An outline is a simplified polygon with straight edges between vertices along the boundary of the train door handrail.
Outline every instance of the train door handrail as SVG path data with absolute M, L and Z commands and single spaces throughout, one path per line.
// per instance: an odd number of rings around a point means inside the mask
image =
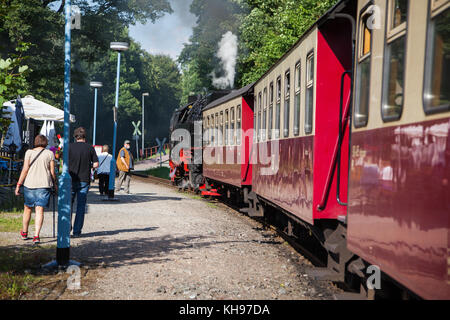
M 342 147 L 342 132 L 344 132 L 347 127 L 352 94 L 351 90 L 347 99 L 345 110 L 343 111 L 344 116 L 342 119 L 342 114 L 340 111 L 339 124 L 339 135 L 335 144 L 332 161 L 327 177 L 325 188 L 320 203 L 317 207 L 317 211 L 324 211 L 326 207 L 328 200 L 330 190 L 335 171 L 338 163 L 338 154 L 340 157 L 340 150 Z M 341 81 L 341 87 L 340 108 L 342 111 L 343 93 L 343 88 L 345 76 L 353 73 L 350 71 L 346 71 L 342 74 Z M 340 178 L 340 175 L 337 177 Z
M 345 128 L 343 128 L 344 124 L 346 125 L 348 123 L 349 107 L 351 101 L 349 101 L 344 119 L 342 118 L 343 112 L 343 104 L 344 88 L 345 76 L 349 74 L 352 78 L 352 72 L 348 70 L 343 73 L 341 80 L 340 106 L 339 123 L 339 138 L 338 143 L 337 166 L 337 191 L 336 198 L 338 203 L 343 206 L 348 206 L 348 203 L 342 202 L 340 198 L 340 189 L 341 167 L 341 153 L 343 140 L 344 136 L 344 132 Z M 349 100 L 352 95 L 351 88 L 350 89 L 350 95 Z

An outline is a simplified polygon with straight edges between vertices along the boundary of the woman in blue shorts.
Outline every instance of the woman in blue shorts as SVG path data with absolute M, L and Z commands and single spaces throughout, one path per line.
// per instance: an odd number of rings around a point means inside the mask
M 35 208 L 36 215 L 35 222 L 35 233 L 33 241 L 36 245 L 40 243 L 39 235 L 43 224 L 44 216 L 44 208 L 48 207 L 52 187 L 57 188 L 55 169 L 55 158 L 53 152 L 46 150 L 48 143 L 47 137 L 39 134 L 35 139 L 34 144 L 35 148 L 27 151 L 24 158 L 24 165 L 16 188 L 15 195 L 20 196 L 20 187 L 24 185 L 24 204 L 23 227 L 20 233 L 23 240 L 28 240 L 28 228 L 31 217 L 32 209 Z

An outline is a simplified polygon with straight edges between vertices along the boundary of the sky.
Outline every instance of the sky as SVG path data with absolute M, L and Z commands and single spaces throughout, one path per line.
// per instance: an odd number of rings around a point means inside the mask
M 189 7 L 193 0 L 169 0 L 174 12 L 171 14 L 167 14 L 153 23 L 149 22 L 145 25 L 139 24 L 130 27 L 130 36 L 141 44 L 142 48 L 152 54 L 163 54 L 168 55 L 176 60 L 183 48 L 183 44 L 189 42 L 189 38 L 192 34 L 192 29 L 196 24 L 196 17 L 189 12 Z
M 129 27 L 131 37 L 141 44 L 142 48 L 152 54 L 163 54 L 168 55 L 174 59 L 177 59 L 183 48 L 183 44 L 189 42 L 189 38 L 192 34 L 192 29 L 196 24 L 196 17 L 191 14 L 189 10 L 192 0 L 169 0 L 169 1 L 174 12 L 171 14 L 166 14 L 161 18 L 156 20 L 154 24 L 151 21 L 144 25 L 138 23 L 134 26 Z M 60 5 L 59 1 L 50 6 L 56 10 Z

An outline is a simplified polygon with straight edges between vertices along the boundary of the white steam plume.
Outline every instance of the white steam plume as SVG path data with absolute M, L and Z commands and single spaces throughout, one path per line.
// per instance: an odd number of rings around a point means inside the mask
M 221 60 L 221 64 L 224 72 L 224 76 L 217 78 L 215 72 L 212 73 L 214 87 L 221 89 L 225 89 L 233 86 L 235 77 L 235 69 L 237 60 L 238 50 L 238 41 L 237 36 L 230 31 L 229 31 L 223 35 L 221 40 L 219 43 L 219 49 L 216 55 Z

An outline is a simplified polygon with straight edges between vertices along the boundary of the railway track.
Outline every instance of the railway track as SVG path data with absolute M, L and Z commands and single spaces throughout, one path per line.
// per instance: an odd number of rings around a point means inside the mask
M 280 237 L 285 241 L 292 247 L 310 261 L 315 267 L 319 267 L 321 268 L 326 267 L 326 261 L 325 261 L 312 252 L 317 248 L 311 248 L 302 244 L 298 242 L 296 238 L 289 235 L 283 230 L 275 225 L 269 223 L 263 219 L 257 218 L 252 218 L 262 224 L 265 229 L 269 229 L 273 231 Z M 148 183 L 152 183 L 162 185 L 170 188 L 189 193 L 194 193 L 194 191 L 188 188 L 188 189 L 179 188 L 178 186 L 174 186 L 170 180 L 160 178 L 152 176 L 148 176 L 139 174 L 132 173 L 133 176 L 140 181 Z M 215 198 L 220 201 L 220 203 L 233 210 L 240 213 L 240 208 L 233 204 L 220 198 Z
M 250 219 L 252 219 L 261 223 L 264 229 L 273 231 L 281 238 L 285 241 L 295 250 L 310 262 L 313 266 L 307 272 L 313 274 L 315 270 L 322 269 L 327 267 L 327 258 L 318 254 L 322 248 L 312 237 L 305 244 L 299 242 L 297 237 L 289 235 L 284 228 L 270 223 L 263 218 L 253 218 L 246 216 Z M 132 173 L 132 175 L 138 180 L 147 183 L 157 184 L 186 193 L 197 194 L 192 190 L 188 188 L 181 188 L 172 184 L 173 183 L 169 180 L 156 177 Z M 353 290 L 344 283 L 335 283 L 335 286 L 346 292 L 338 296 L 334 296 L 336 300 L 360 300 L 362 299 L 360 295 L 353 293 Z M 241 208 L 232 203 L 229 202 L 222 198 L 203 198 L 206 200 L 218 200 L 219 204 L 238 213 L 246 215 L 240 211 Z

